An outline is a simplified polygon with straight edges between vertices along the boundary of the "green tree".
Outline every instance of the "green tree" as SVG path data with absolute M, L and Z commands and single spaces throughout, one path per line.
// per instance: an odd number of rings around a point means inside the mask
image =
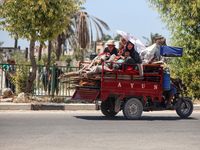
M 71 46 L 74 51 L 74 58 L 78 61 L 79 61 L 83 62 L 84 60 L 84 51 L 86 51 L 86 49 L 90 48 L 88 46 L 84 49 L 80 47 L 75 44 L 72 44 Z
M 180 1 L 174 0 L 147 0 L 152 8 L 155 8 L 159 13 L 162 21 L 166 23 L 166 27 L 171 33 L 172 38 L 171 39 L 171 45 L 183 47 L 183 58 L 176 58 L 170 59 L 171 69 L 171 74 L 175 77 L 180 77 L 185 82 L 188 87 L 188 93 L 190 97 L 196 98 L 200 98 L 200 70 L 199 66 L 200 66 L 200 13 L 200 0 L 178 0 Z
M 0 40 L 0 48 L 2 46 L 4 42 L 1 42 Z
M 94 26 L 96 30 L 96 39 L 99 40 L 100 38 L 99 32 L 103 37 L 103 27 L 107 30 L 109 30 L 109 26 L 103 21 L 96 17 L 90 15 L 89 16 L 87 12 L 79 11 L 75 11 L 71 13 L 70 14 L 70 19 L 69 23 L 63 31 L 62 34 L 60 34 L 58 35 L 56 45 L 57 43 L 56 50 L 56 56 L 57 56 L 56 60 L 59 60 L 59 56 L 60 58 L 62 44 L 64 44 L 64 45 L 66 49 L 66 42 L 64 41 L 68 40 L 69 44 L 73 46 L 76 45 L 75 47 L 81 47 L 81 49 L 80 53 L 83 53 L 79 56 L 83 56 L 84 50 L 89 44 L 91 45 L 93 41 L 93 32 L 94 34 L 92 27 Z M 81 8 L 82 11 L 85 8 Z M 76 52 L 74 53 L 78 53 L 80 52 Z M 84 58 L 80 59 L 83 60 L 83 59 Z
M 17 89 L 16 92 L 18 94 L 25 91 L 26 85 L 27 81 L 28 82 L 30 74 L 31 74 L 31 71 L 32 69 L 30 65 L 30 62 L 20 61 L 17 63 L 21 65 L 16 65 L 16 70 L 15 75 L 11 76 L 13 77 L 11 81 L 12 83 L 13 81 L 13 83 Z M 32 86 L 31 91 L 32 93 L 34 90 L 34 86 Z
M 170 63 L 170 67 L 171 75 L 176 78 L 178 77 L 182 79 L 187 86 L 188 87 L 187 92 L 186 92 L 189 97 L 196 98 L 200 98 L 200 62 L 198 61 L 192 61 L 190 60 L 190 56 L 186 55 L 185 55 L 181 58 L 175 58 L 177 59 L 172 58 L 169 60 L 167 61 Z
M 69 55 L 62 55 L 59 60 L 60 61 L 66 61 L 67 62 L 67 66 L 70 66 L 70 62 L 72 61 L 72 57 Z
M 70 15 L 71 19 L 68 25 L 63 32 L 64 32 L 65 36 L 65 37 L 68 41 L 71 47 L 74 51 L 76 60 L 79 60 L 84 61 L 84 52 L 93 42 L 93 38 L 94 34 L 93 29 L 92 27 L 94 26 L 96 30 L 96 38 L 98 42 L 100 38 L 99 32 L 103 37 L 103 28 L 107 29 L 105 30 L 110 30 L 109 26 L 103 21 L 96 17 L 90 15 L 86 12 L 80 11 L 78 11 L 71 14 Z
M 48 56 L 46 53 L 42 54 L 40 62 L 39 59 L 40 58 L 36 58 L 36 63 L 42 65 L 44 65 L 47 61 L 48 63 Z M 48 64 L 53 65 L 55 63 L 56 59 L 56 55 L 53 51 L 50 56 L 51 58 L 50 63 Z
M 112 39 L 112 37 L 111 36 L 107 34 L 106 36 L 104 33 L 101 39 L 101 41 L 107 41 Z
M 10 57 L 12 58 L 10 59 L 15 60 L 16 64 L 18 64 L 22 63 L 22 65 L 25 61 L 26 63 L 26 60 L 24 56 L 24 54 L 20 53 L 16 53 Z
M 52 40 L 58 36 L 63 30 L 65 28 L 69 21 L 68 15 L 73 11 L 77 11 L 80 7 L 76 5 L 81 2 L 78 1 L 70 0 L 56 0 L 58 1 L 52 0 L 11 0 L 0 3 L 0 18 L 2 18 L 0 25 L 2 25 L 3 29 L 7 30 L 15 39 L 17 34 L 21 38 L 27 38 L 30 42 L 30 57 L 32 68 L 32 72 L 29 78 L 25 91 L 26 94 L 29 94 L 34 80 L 36 76 L 36 64 L 34 56 L 34 49 L 35 41 L 44 42 L 48 40 Z
M 117 36 L 113 39 L 116 41 L 120 41 L 121 37 L 120 33 L 119 35 L 118 33 Z
M 151 45 L 154 43 L 156 37 L 162 37 L 162 35 L 160 35 L 157 33 L 153 34 L 151 31 L 150 38 L 150 40 L 148 37 L 144 37 L 143 35 L 143 38 L 147 41 L 146 44 L 150 46 Z
M 200 56 L 199 58 L 200 52 L 200 1 L 198 0 L 178 0 L 180 1 L 174 0 L 148 0 L 151 7 L 156 8 L 158 11 L 163 22 L 165 22 L 168 30 L 171 31 L 172 38 L 171 41 L 173 41 L 172 45 L 183 47 L 184 49 L 184 54 L 188 54 L 193 57 L 192 58 L 196 60 L 196 59 L 200 60 Z

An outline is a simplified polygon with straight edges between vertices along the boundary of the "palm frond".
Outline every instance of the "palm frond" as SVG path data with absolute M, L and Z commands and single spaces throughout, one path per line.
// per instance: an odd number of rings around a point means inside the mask
M 96 24 L 94 24 L 96 31 L 96 41 L 99 41 L 100 37 L 99 39 L 99 34 Z
M 107 25 L 109 24 L 107 24 L 103 21 L 96 17 L 92 16 L 91 18 L 94 18 L 99 21 L 106 30 L 110 30 L 109 26 Z
M 102 37 L 103 35 L 103 31 L 99 24 L 98 25 L 98 21 L 97 23 L 93 18 L 91 18 L 98 28 L 101 34 Z
M 90 46 L 92 44 L 93 38 L 92 25 L 90 20 L 90 32 L 91 37 L 90 40 L 91 38 L 90 42 Z

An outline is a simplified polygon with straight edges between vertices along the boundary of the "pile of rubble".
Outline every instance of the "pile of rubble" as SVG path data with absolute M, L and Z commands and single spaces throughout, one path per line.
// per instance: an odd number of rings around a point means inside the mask
M 26 101 L 25 100 L 24 93 L 17 94 L 19 95 L 16 97 L 15 98 L 14 94 L 10 88 L 4 88 L 2 91 L 2 96 L 0 98 L 0 102 L 8 102 L 21 103 L 25 103 Z

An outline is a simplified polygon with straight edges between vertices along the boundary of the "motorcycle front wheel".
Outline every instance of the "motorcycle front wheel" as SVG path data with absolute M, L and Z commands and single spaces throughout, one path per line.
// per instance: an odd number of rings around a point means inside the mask
M 185 97 L 183 101 L 181 98 L 178 100 L 178 102 L 176 110 L 177 113 L 180 117 L 185 118 L 189 117 L 192 113 L 193 111 L 193 104 L 191 100 L 192 99 L 186 98 Z

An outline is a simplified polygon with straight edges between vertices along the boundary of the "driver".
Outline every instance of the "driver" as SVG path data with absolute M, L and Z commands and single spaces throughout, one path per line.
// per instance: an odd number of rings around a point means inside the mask
M 168 91 L 167 92 L 169 96 L 166 104 L 166 108 L 172 108 L 173 106 L 171 103 L 171 101 L 173 97 L 177 92 L 175 85 L 171 82 L 170 83 L 170 90 Z M 178 81 L 177 79 L 170 78 L 171 81 L 179 82 Z

